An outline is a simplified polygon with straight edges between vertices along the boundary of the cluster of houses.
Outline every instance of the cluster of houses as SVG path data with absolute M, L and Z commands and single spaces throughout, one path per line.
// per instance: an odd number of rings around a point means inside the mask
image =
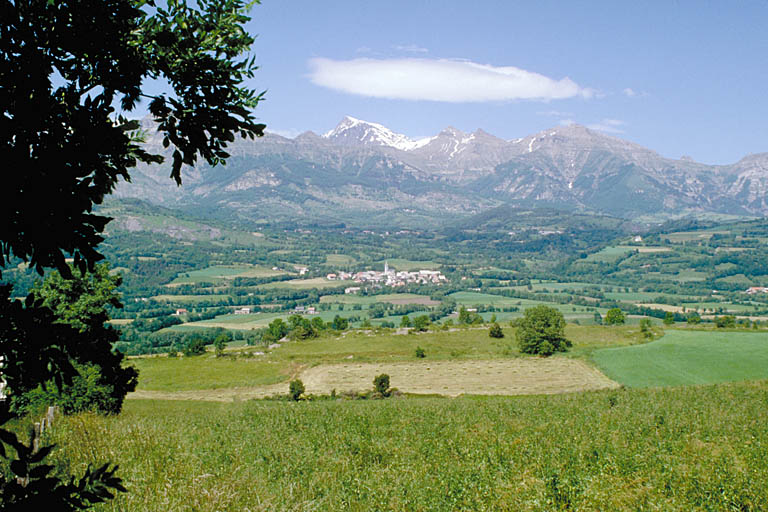
M 744 293 L 752 295 L 755 294 L 768 294 L 768 287 L 749 287 Z
M 341 272 L 328 274 L 326 278 L 332 281 L 352 281 L 359 284 L 364 285 L 399 287 L 411 284 L 435 284 L 440 285 L 448 280 L 440 271 L 434 270 L 402 271 L 397 271 L 389 268 L 387 263 L 385 263 L 384 271 Z M 356 286 L 345 289 L 345 293 L 355 293 L 359 291 L 361 287 Z

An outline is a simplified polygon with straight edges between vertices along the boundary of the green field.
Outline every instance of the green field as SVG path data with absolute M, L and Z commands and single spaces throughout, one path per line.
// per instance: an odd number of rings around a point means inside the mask
M 130 364 L 138 368 L 140 372 L 139 390 L 160 391 L 174 391 L 207 390 L 268 385 L 283 381 L 290 377 L 292 370 L 291 365 L 282 362 L 264 361 L 257 358 L 248 359 L 218 358 L 204 356 L 189 358 L 170 358 L 163 356 L 157 356 L 129 360 Z
M 392 268 L 398 271 L 436 270 L 440 268 L 442 264 L 429 260 L 421 261 L 396 258 L 384 260 L 377 263 L 377 269 L 383 270 L 385 262 Z
M 599 350 L 593 353 L 593 359 L 605 374 L 622 384 L 634 387 L 693 385 L 768 378 L 768 335 L 764 333 L 685 331 L 670 331 L 661 339 L 645 345 Z
M 248 277 L 252 278 L 271 277 L 287 273 L 279 270 L 273 270 L 268 267 L 256 265 L 213 265 L 204 269 L 191 271 L 181 274 L 169 284 L 171 285 L 194 284 L 206 282 L 211 282 L 215 283 L 238 277 Z
M 369 296 L 353 294 L 337 295 L 329 295 L 321 297 L 321 303 L 332 303 L 368 305 L 378 303 L 411 304 L 432 303 L 439 304 L 430 300 L 429 296 L 407 293 L 394 293 L 392 294 L 369 295 Z
M 495 313 L 500 321 L 508 320 L 522 316 L 525 309 L 539 305 L 545 305 L 561 312 L 564 316 L 570 320 L 578 319 L 579 321 L 591 319 L 594 315 L 594 311 L 599 311 L 603 316 L 608 309 L 602 308 L 594 308 L 586 306 L 578 306 L 567 304 L 560 304 L 544 301 L 517 298 L 477 292 L 455 292 L 449 296 L 457 302 L 457 304 L 469 307 L 479 305 L 487 305 L 497 307 L 516 307 L 520 309 L 516 312 L 499 312 Z M 483 314 L 484 318 L 489 317 L 493 313 Z
M 257 288 L 268 290 L 266 289 L 285 288 L 292 289 L 331 288 L 343 286 L 355 286 L 354 282 L 350 281 L 330 281 L 321 277 L 306 279 L 295 279 L 284 281 L 274 282 L 261 285 Z
M 352 264 L 356 261 L 354 257 L 348 255 L 342 254 L 328 254 L 326 257 L 326 264 L 334 266 L 344 266 Z
M 129 401 L 119 417 L 84 415 L 62 418 L 53 430 L 54 461 L 80 475 L 91 463 L 113 461 L 129 492 L 96 510 L 208 510 L 231 511 L 314 510 L 318 511 L 495 510 L 534 511 L 567 510 L 768 510 L 768 460 L 765 456 L 768 423 L 758 420 L 764 417 L 768 386 L 762 383 L 676 389 L 607 391 L 552 396 L 465 398 L 407 398 L 371 401 L 204 403 L 199 402 Z
M 612 262 L 634 250 L 636 248 L 623 246 L 610 246 L 590 255 L 586 259 L 586 261 L 595 262 Z
M 399 335 L 389 332 L 374 334 L 368 331 L 350 332 L 340 336 L 327 335 L 313 340 L 283 343 L 279 348 L 252 359 L 214 358 L 212 354 L 192 358 L 144 357 L 132 358 L 128 361 L 140 371 L 139 390 L 158 391 L 183 391 L 255 386 L 284 381 L 300 367 L 349 362 L 351 356 L 355 362 L 383 362 L 416 361 L 415 349 L 420 346 L 426 351 L 429 361 L 456 360 L 488 360 L 521 357 L 514 343 L 514 328 L 504 327 L 505 338 L 499 339 L 489 338 L 487 328 L 475 328 L 407 335 Z M 630 345 L 640 342 L 639 330 L 632 326 L 612 327 L 567 325 L 566 335 L 574 345 L 568 357 L 579 357 L 600 348 Z M 264 351 L 264 347 L 252 347 L 248 350 Z
M 153 301 L 190 304 L 197 304 L 202 302 L 206 302 L 220 300 L 225 300 L 231 298 L 231 295 L 206 294 L 208 295 L 177 295 L 163 294 L 152 297 Z

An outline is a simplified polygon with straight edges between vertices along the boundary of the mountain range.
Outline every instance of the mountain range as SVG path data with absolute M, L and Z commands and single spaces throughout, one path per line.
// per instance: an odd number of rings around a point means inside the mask
M 160 205 L 266 222 L 282 221 L 343 222 L 355 224 L 412 226 L 461 218 L 503 206 L 556 208 L 560 210 L 605 214 L 628 219 L 646 216 L 672 216 L 707 213 L 759 216 L 768 215 L 768 153 L 750 155 L 731 165 L 707 165 L 687 159 L 668 159 L 640 145 L 576 125 L 558 126 L 520 139 L 504 140 L 481 130 L 468 134 L 449 126 L 435 136 L 414 140 L 378 124 L 347 117 L 323 136 L 308 131 L 292 139 L 269 133 L 257 140 L 239 140 L 232 144 L 227 165 L 214 168 L 204 164 L 183 170 L 184 185 L 179 188 L 169 178 L 169 166 L 140 166 L 132 171 L 132 183 L 119 185 L 116 196 L 138 198 Z M 147 120 L 144 125 L 150 135 L 146 143 L 152 151 L 163 153 L 161 139 Z

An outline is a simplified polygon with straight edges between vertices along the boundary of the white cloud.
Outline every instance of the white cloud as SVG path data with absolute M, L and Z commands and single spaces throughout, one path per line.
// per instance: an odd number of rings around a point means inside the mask
M 511 66 L 498 67 L 459 60 L 414 58 L 394 59 L 381 59 L 359 58 L 340 62 L 322 57 L 309 60 L 311 71 L 309 77 L 314 84 L 352 94 L 378 98 L 450 102 L 454 103 L 517 100 L 522 99 L 543 101 L 578 97 L 591 98 L 595 91 L 580 86 L 567 77 L 558 80 Z
M 554 117 L 567 117 L 575 115 L 571 112 L 566 112 L 554 110 L 550 110 L 548 111 L 541 111 L 537 112 L 537 115 L 543 116 Z
M 623 94 L 629 97 L 634 97 L 638 95 L 638 93 L 632 89 L 630 88 L 626 88 L 622 90 Z
M 586 125 L 586 127 L 593 130 L 600 131 L 608 133 L 615 133 L 619 134 L 625 131 L 621 128 L 626 124 L 624 121 L 613 119 L 604 119 L 600 121 L 601 122 Z
M 409 44 L 407 45 L 397 45 L 393 46 L 393 49 L 406 52 L 413 53 L 427 53 L 430 51 L 426 48 L 420 47 L 414 44 Z

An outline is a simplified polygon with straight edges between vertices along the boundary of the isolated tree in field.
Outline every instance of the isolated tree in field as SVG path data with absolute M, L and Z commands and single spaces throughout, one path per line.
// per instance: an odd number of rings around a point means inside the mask
M 332 321 L 331 326 L 332 330 L 342 331 L 348 329 L 349 325 L 349 321 L 345 318 L 341 317 L 340 315 L 336 315 Z
M 496 323 L 492 323 L 489 329 L 489 336 L 492 338 L 503 338 L 504 334 L 502 328 Z
M 400 326 L 402 328 L 407 328 L 412 326 L 412 323 L 408 315 L 404 315 L 401 319 Z
M 424 349 L 420 347 L 417 347 L 415 350 L 415 356 L 418 358 L 424 358 L 426 357 L 426 353 Z
M 597 311 L 595 311 L 594 316 L 594 321 L 596 325 L 602 325 L 603 323 L 603 319 L 599 312 Z
M 418 332 L 422 332 L 427 331 L 431 323 L 430 319 L 428 315 L 421 315 L 414 318 L 413 323 L 414 330 Z
M 623 325 L 625 322 L 625 316 L 621 309 L 617 308 L 613 308 L 608 310 L 605 317 L 604 321 L 605 325 Z
M 571 346 L 571 342 L 567 340 L 564 334 L 566 323 L 562 313 L 555 309 L 544 305 L 540 305 L 525 310 L 524 315 L 516 324 L 517 328 L 515 334 L 516 340 L 521 352 L 529 354 L 535 354 L 549 356 L 556 352 L 564 352 Z
M 223 357 L 226 345 L 229 340 L 229 336 L 225 334 L 221 334 L 216 337 L 213 343 L 216 357 Z
M 382 395 L 386 396 L 388 390 L 390 386 L 390 378 L 388 374 L 380 374 L 374 378 L 373 383 L 374 387 L 374 391 Z
M 66 279 L 72 274 L 65 258 L 71 256 L 77 269 L 91 268 L 102 256 L 96 251 L 109 218 L 92 213 L 113 190 L 120 179 L 129 180 L 129 171 L 138 163 L 159 163 L 168 155 L 172 160 L 170 174 L 180 184 L 183 165 L 193 165 L 199 156 L 213 166 L 227 159 L 226 147 L 237 137 L 262 136 L 264 125 L 255 122 L 252 111 L 262 96 L 244 85 L 257 68 L 251 58 L 241 58 L 255 40 L 244 29 L 248 5 L 242 0 L 198 1 L 170 0 L 156 4 L 151 0 L 0 0 L 0 134 L 0 160 L 7 170 L 0 194 L 0 267 L 19 257 L 41 273 L 46 268 L 57 268 Z M 13 300 L 8 286 L 0 290 L 0 354 L 10 396 L 52 380 L 60 387 L 78 375 L 69 355 L 83 342 L 83 332 L 60 321 L 58 316 L 39 299 Z M 112 497 L 114 490 L 125 491 L 106 465 L 69 484 L 41 468 L 32 475 L 18 473 L 29 470 L 29 453 L 13 434 L 2 431 L 2 442 L 17 449 L 17 460 L 8 467 L 18 476 L 29 477 L 29 486 L 18 485 L 16 478 L 0 481 L 2 508 L 22 510 L 66 510 L 83 508 Z M 149 100 L 148 110 L 165 148 L 164 154 L 153 154 L 141 145 L 140 122 L 128 118 L 141 99 Z M 167 83 L 167 92 L 152 94 L 147 82 Z M 5 423 L 10 414 L 0 412 L 0 423 Z M 36 457 L 45 458 L 47 448 Z
M 673 325 L 675 321 L 674 313 L 668 311 L 668 312 L 665 313 L 665 316 L 663 320 L 664 325 L 669 326 Z
M 647 318 L 642 318 L 639 323 L 640 328 L 641 332 L 646 339 L 649 339 L 653 337 L 653 331 L 651 330 L 652 326 L 651 320 Z
M 289 395 L 292 400 L 297 401 L 299 400 L 301 396 L 305 391 L 305 387 L 302 381 L 298 379 L 289 382 Z

